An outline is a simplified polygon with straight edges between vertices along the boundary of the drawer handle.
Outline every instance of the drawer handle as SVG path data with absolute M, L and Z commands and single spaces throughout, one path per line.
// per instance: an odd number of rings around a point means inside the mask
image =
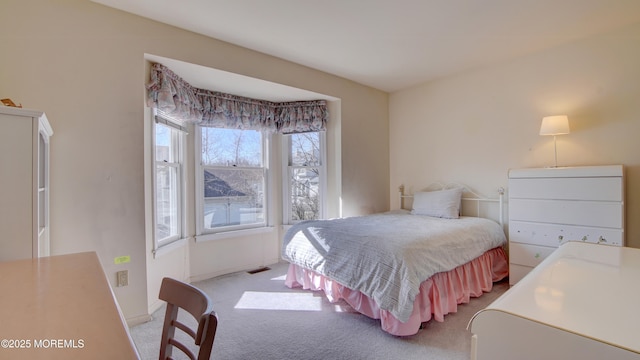
M 537 259 L 540 257 L 540 253 L 536 253 L 534 257 Z

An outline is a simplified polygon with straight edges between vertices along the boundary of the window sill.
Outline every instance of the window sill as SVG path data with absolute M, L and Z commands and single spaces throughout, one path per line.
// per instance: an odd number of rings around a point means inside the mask
M 195 242 L 202 242 L 209 241 L 226 239 L 239 237 L 256 235 L 260 234 L 269 233 L 274 231 L 274 226 L 268 226 L 266 227 L 255 228 L 249 229 L 235 230 L 216 233 L 212 233 L 199 235 L 195 237 Z
M 183 238 L 161 246 L 153 251 L 153 253 L 154 259 L 158 258 L 175 250 L 184 247 L 187 243 L 188 238 Z

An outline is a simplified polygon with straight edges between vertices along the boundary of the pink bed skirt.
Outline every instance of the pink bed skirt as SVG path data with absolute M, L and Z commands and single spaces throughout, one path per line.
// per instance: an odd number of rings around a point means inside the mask
M 491 291 L 494 282 L 501 280 L 508 275 L 508 264 L 505 252 L 502 248 L 495 248 L 475 259 L 450 271 L 436 274 L 422 283 L 414 304 L 412 315 L 407 322 L 402 323 L 386 310 L 380 309 L 376 303 L 361 292 L 352 290 L 328 278 L 306 269 L 290 264 L 284 283 L 290 288 L 299 287 L 311 290 L 323 290 L 329 301 L 334 302 L 343 299 L 358 312 L 375 319 L 380 319 L 382 329 L 391 334 L 399 336 L 406 336 L 415 334 L 419 331 L 421 324 L 434 318 L 438 322 L 444 321 L 444 315 L 457 312 L 457 304 L 468 303 L 471 297 L 479 297 L 485 292 Z

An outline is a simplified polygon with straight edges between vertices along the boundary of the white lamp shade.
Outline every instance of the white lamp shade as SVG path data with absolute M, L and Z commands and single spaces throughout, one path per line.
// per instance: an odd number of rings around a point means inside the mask
M 540 135 L 556 135 L 569 134 L 570 132 L 568 117 L 565 115 L 559 115 L 555 116 L 548 116 L 543 118 L 540 130 Z

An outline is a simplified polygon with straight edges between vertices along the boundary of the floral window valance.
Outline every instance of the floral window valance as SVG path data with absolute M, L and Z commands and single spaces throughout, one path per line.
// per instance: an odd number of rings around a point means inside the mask
M 148 94 L 147 102 L 148 106 L 158 109 L 173 117 L 202 126 L 258 130 L 267 132 L 294 133 L 326 130 L 326 124 L 328 117 L 327 102 L 323 100 L 287 102 L 273 102 L 254 99 L 196 88 L 192 86 L 163 65 L 154 62 L 151 71 L 151 80 L 147 86 Z

